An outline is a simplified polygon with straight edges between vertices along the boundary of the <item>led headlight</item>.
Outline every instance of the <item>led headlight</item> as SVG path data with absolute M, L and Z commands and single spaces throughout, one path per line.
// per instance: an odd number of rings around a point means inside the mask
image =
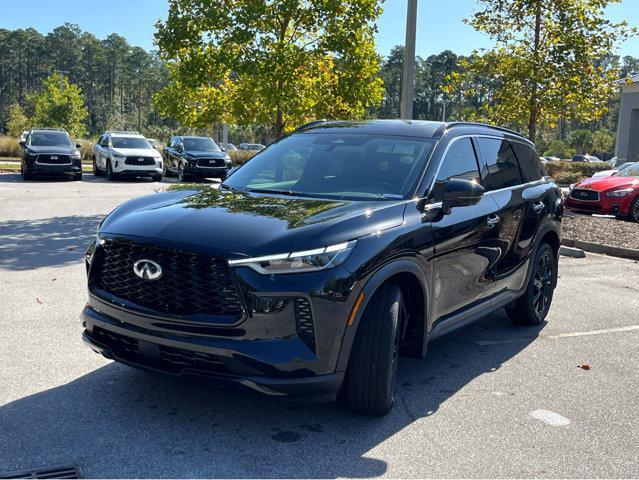
M 631 188 L 626 188 L 628 189 L 617 190 L 610 192 L 606 193 L 606 196 L 611 197 L 624 197 L 631 193 L 634 190 Z
M 341 264 L 347 259 L 356 242 L 352 241 L 336 245 L 311 250 L 271 255 L 261 257 L 233 260 L 229 260 L 229 266 L 245 266 L 250 268 L 261 274 L 276 274 L 295 273 L 317 271 L 332 268 Z

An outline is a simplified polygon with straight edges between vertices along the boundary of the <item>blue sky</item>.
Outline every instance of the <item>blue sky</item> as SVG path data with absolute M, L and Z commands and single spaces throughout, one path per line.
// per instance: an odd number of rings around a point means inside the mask
M 76 23 L 83 29 L 91 32 L 102 38 L 113 32 L 126 37 L 130 43 L 149 49 L 153 48 L 154 25 L 158 19 L 166 17 L 168 0 L 0 0 L 0 27 L 9 29 L 33 27 L 45 34 L 65 22 Z M 462 20 L 470 15 L 476 8 L 475 0 L 419 0 L 417 43 L 417 55 L 425 56 L 448 49 L 460 54 L 467 54 L 475 48 L 490 47 L 488 39 L 464 24 Z M 393 46 L 404 43 L 406 0 L 387 0 L 384 5 L 384 11 L 378 23 L 377 47 L 380 54 L 387 54 Z M 607 13 L 610 19 L 616 21 L 626 19 L 639 27 L 639 0 L 624 0 L 621 4 L 610 6 Z M 618 54 L 639 57 L 639 38 L 635 37 L 620 47 Z

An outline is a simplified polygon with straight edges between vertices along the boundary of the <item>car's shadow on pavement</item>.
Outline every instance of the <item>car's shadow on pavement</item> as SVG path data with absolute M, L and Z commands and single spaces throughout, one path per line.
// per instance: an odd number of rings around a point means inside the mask
M 21 270 L 28 270 L 41 267 L 60 266 L 81 262 L 84 251 L 94 237 L 99 223 L 104 215 L 54 217 L 32 220 L 9 220 L 0 222 L 0 269 Z
M 429 419 L 452 395 L 464 395 L 463 388 L 480 376 L 489 375 L 525 348 L 539 333 L 543 326 L 521 330 L 511 325 L 502 312 L 431 343 L 426 360 L 401 359 L 394 410 L 384 418 L 355 414 L 336 404 L 308 405 L 274 400 L 143 372 L 113 363 L 98 369 L 65 385 L 14 401 L 0 408 L 0 472 L 46 465 L 79 465 L 88 477 L 300 477 L 371 477 L 384 474 L 392 466 L 370 451 L 385 441 L 386 458 L 402 459 L 405 454 L 422 460 L 419 471 L 438 459 L 429 457 L 428 452 L 410 452 L 411 444 L 395 445 L 394 435 L 416 421 L 420 422 L 420 436 L 428 438 L 438 419 Z M 488 339 L 513 340 L 485 347 L 475 341 Z M 444 428 L 460 428 L 452 424 Z M 77 341 L 72 348 L 81 348 Z

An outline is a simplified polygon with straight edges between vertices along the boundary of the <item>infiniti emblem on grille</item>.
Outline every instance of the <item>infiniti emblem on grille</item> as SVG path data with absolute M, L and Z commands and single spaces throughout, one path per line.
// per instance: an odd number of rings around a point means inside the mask
M 581 191 L 580 196 L 585 197 L 589 196 L 588 195 L 588 193 L 586 192 L 582 192 Z
M 50 156 L 51 160 L 58 160 L 58 156 L 51 156 L 51 158 Z
M 138 158 L 138 162 L 144 162 L 144 158 Z
M 141 259 L 134 263 L 133 269 L 135 274 L 139 277 L 146 280 L 155 280 L 159 279 L 162 275 L 162 269 L 160 265 L 156 262 L 148 259 Z

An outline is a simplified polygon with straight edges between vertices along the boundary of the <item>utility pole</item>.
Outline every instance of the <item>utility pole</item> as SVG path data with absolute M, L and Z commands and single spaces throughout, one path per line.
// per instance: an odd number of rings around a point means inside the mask
M 417 0 L 408 0 L 405 47 L 402 84 L 401 115 L 401 119 L 413 119 L 414 86 L 414 71 L 415 55 L 416 33 L 417 7 Z
M 54 69 L 54 73 L 56 73 L 60 75 L 60 90 L 63 91 L 64 91 L 64 76 L 69 74 L 69 71 L 60 70 L 58 69 Z

